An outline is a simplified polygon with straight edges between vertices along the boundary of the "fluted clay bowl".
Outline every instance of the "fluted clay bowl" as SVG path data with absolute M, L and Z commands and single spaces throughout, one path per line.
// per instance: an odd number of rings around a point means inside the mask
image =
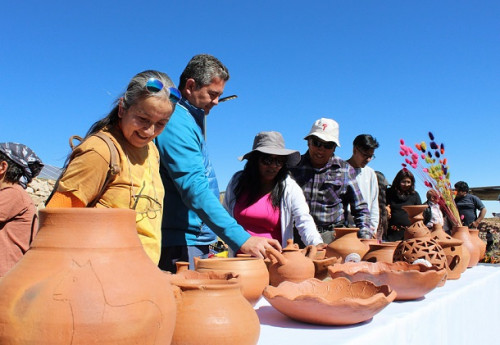
M 388 285 L 397 292 L 396 300 L 411 300 L 420 298 L 437 287 L 440 282 L 446 277 L 446 268 L 439 269 L 435 266 L 427 267 L 421 264 L 411 264 L 400 261 L 392 263 L 379 262 L 375 263 L 362 261 L 357 263 L 351 263 L 337 264 L 329 267 L 329 273 L 332 278 L 345 277 L 352 281 L 359 281 L 368 280 L 377 285 Z
M 347 278 L 339 278 L 326 281 L 320 281 L 314 277 L 299 283 L 285 281 L 277 287 L 267 286 L 262 295 L 272 306 L 283 314 L 295 320 L 314 324 L 329 325 L 347 325 L 359 323 L 370 319 L 395 299 L 396 293 L 388 286 L 378 286 L 368 281 L 357 282 L 351 283 Z

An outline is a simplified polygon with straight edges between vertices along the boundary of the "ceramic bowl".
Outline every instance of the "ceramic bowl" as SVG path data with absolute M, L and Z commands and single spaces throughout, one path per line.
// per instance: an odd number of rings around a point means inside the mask
M 388 285 L 397 292 L 396 300 L 411 300 L 420 298 L 438 286 L 438 284 L 446 278 L 446 269 L 439 269 L 435 266 L 427 267 L 421 264 L 411 264 L 400 261 L 392 263 L 379 262 L 375 263 L 363 261 L 356 263 L 352 263 L 336 264 L 329 267 L 329 273 L 332 278 L 344 277 L 354 282 L 368 280 L 377 285 Z
M 377 286 L 369 281 L 351 282 L 345 278 L 340 278 L 324 281 L 314 278 L 298 283 L 285 281 L 277 287 L 267 286 L 262 295 L 272 306 L 283 314 L 295 320 L 314 324 L 329 325 L 347 325 L 359 323 L 370 319 L 395 299 L 396 293 L 387 286 Z

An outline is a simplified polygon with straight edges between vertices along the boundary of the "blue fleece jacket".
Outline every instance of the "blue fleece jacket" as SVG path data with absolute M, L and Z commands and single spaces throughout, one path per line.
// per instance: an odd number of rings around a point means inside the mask
M 192 105 L 183 98 L 177 105 L 173 114 L 164 131 L 155 139 L 160 155 L 160 172 L 165 190 L 164 207 L 162 225 L 162 247 L 189 245 L 208 245 L 216 240 L 216 234 L 236 252 L 250 236 L 228 213 L 219 202 L 219 191 L 214 170 L 209 158 L 202 130 L 204 123 L 204 111 Z

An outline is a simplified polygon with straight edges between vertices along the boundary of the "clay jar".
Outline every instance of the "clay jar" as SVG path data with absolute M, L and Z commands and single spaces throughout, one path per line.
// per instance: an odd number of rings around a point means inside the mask
M 70 208 L 62 209 L 52 208 L 39 211 L 40 228 L 31 248 L 22 259 L 3 279 L 0 285 L 0 343 L 13 345 L 36 344 L 42 345 L 93 344 L 169 344 L 174 330 L 176 306 L 168 276 L 160 271 L 145 252 L 136 232 L 135 211 L 126 209 L 82 208 Z
M 270 279 L 270 284 L 273 286 L 278 286 L 282 281 L 300 282 L 310 278 L 313 278 L 315 274 L 315 267 L 313 261 L 304 255 L 304 253 L 300 250 L 298 245 L 293 243 L 293 240 L 289 239 L 285 248 L 283 248 L 281 253 L 275 249 L 271 247 L 266 250 L 267 255 L 270 260 L 268 267 Z
M 231 272 L 239 276 L 243 296 L 253 305 L 255 305 L 262 295 L 263 290 L 269 283 L 269 273 L 263 259 L 248 257 L 238 257 L 234 258 L 219 258 L 203 259 L 195 258 L 195 271 L 202 272 L 212 271 L 220 273 L 227 273 Z
M 237 344 L 250 345 L 257 344 L 260 332 L 260 325 L 258 317 L 251 305 L 243 296 L 240 289 L 240 283 L 234 279 L 191 279 L 187 277 L 183 279 L 173 279 L 172 284 L 176 287 L 174 291 L 177 303 L 177 320 L 171 345 L 225 344 Z
M 483 260 L 486 252 L 486 244 L 479 236 L 479 230 L 477 229 L 469 229 L 469 232 L 474 243 L 475 243 L 479 250 L 479 261 Z
M 479 260 L 479 249 L 474 243 L 469 232 L 468 227 L 464 226 L 460 226 L 458 227 L 453 227 L 452 232 L 452 237 L 463 241 L 463 245 L 470 254 L 470 258 L 467 267 L 470 268 L 476 266 Z
M 374 262 L 380 262 L 393 263 L 393 258 L 394 252 L 399 242 L 388 242 L 384 243 L 373 243 L 369 245 L 369 250 L 363 258 L 363 261 Z
M 434 224 L 433 228 L 431 232 L 431 237 L 438 242 L 443 249 L 448 263 L 447 268 L 448 275 L 447 278 L 452 280 L 459 279 L 461 275 L 467 268 L 468 263 L 470 259 L 470 254 L 463 246 L 463 241 L 453 238 L 445 232 L 440 224 Z
M 368 245 L 364 244 L 357 236 L 358 228 L 335 228 L 335 232 L 336 236 L 335 240 L 328 245 L 326 251 L 326 257 L 334 257 L 341 258 L 344 263 L 346 256 L 352 253 L 358 254 L 362 259 L 369 249 Z

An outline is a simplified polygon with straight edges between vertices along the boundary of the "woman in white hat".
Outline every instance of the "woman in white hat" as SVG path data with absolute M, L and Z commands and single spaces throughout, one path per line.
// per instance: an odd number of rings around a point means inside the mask
M 309 213 L 309 209 L 302 191 L 295 181 L 290 177 L 288 167 L 297 165 L 300 160 L 300 153 L 294 150 L 286 149 L 282 135 L 278 132 L 259 132 L 255 137 L 252 151 L 239 158 L 240 160 L 248 159 L 244 169 L 233 175 L 226 190 L 224 201 L 224 206 L 243 228 L 253 236 L 258 236 L 276 239 L 285 247 L 288 239 L 293 239 L 293 225 L 297 228 L 301 238 L 305 245 L 317 245 L 321 248 L 325 246 L 313 220 Z

